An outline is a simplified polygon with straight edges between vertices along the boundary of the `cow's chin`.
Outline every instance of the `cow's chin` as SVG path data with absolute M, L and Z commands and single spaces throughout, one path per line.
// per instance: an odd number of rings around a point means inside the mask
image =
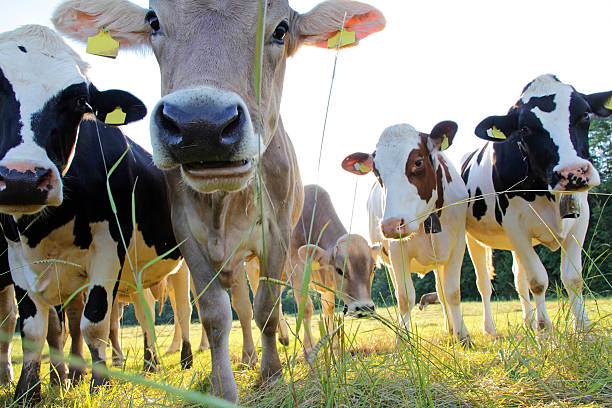
M 25 215 L 31 215 L 36 214 L 43 210 L 47 205 L 0 205 L 0 213 L 2 213 L 18 217 Z
M 244 189 L 252 178 L 256 168 L 256 161 L 252 159 L 235 161 L 201 163 L 190 163 L 181 165 L 181 173 L 184 181 L 193 189 L 202 193 L 211 193 L 217 191 L 235 192 Z

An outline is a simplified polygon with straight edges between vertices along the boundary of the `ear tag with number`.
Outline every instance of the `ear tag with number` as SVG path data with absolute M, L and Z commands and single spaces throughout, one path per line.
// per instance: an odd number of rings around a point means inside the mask
M 446 150 L 449 146 L 449 141 L 447 135 L 443 135 L 443 140 L 440 147 L 440 151 L 442 151 Z
M 113 111 L 107 114 L 105 119 L 105 123 L 109 125 L 122 125 L 125 123 L 126 115 L 121 108 L 122 107 L 117 106 Z
M 340 41 L 340 48 L 347 46 L 356 42 L 356 37 L 354 32 L 346 31 L 346 30 L 342 32 L 342 36 L 341 41 L 340 38 L 340 32 L 338 32 L 332 37 L 328 39 L 327 45 L 328 49 L 332 49 L 338 47 L 339 39 Z
M 357 170 L 364 174 L 368 173 L 371 171 L 370 167 L 363 163 L 357 163 L 355 164 L 356 170 Z
M 86 52 L 92 54 L 111 58 L 115 58 L 117 56 L 119 47 L 119 42 L 113 39 L 108 31 L 105 27 L 101 27 L 99 32 L 94 36 L 88 38 Z
M 312 260 L 311 266 L 311 270 L 313 271 L 317 271 L 321 269 L 321 267 L 318 261 L 314 260 Z
M 505 140 L 506 138 L 505 134 L 500 130 L 494 126 L 493 127 L 487 130 L 487 135 L 490 137 L 501 140 Z
M 605 102 L 604 107 L 605 108 L 609 110 L 612 110 L 612 97 L 611 97 Z

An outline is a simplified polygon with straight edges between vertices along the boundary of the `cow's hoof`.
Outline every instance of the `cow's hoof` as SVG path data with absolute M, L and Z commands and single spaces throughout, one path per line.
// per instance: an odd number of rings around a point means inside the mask
M 20 405 L 31 406 L 40 403 L 41 399 L 40 368 L 40 362 L 33 363 L 24 364 L 15 392 L 14 399 L 15 404 Z
M 181 368 L 184 370 L 191 368 L 193 365 L 193 358 L 191 346 L 189 342 L 185 341 L 184 341 L 182 345 L 181 354 Z
M 126 358 L 123 356 L 113 356 L 112 361 L 111 363 L 113 367 L 123 367 L 126 361 Z
M 85 368 L 79 367 L 69 367 L 69 372 L 68 377 L 71 383 L 71 384 L 76 385 L 80 383 L 83 380 L 87 373 Z
M 210 347 L 209 343 L 207 342 L 205 343 L 200 343 L 199 348 L 198 346 L 198 351 L 200 351 L 200 352 L 208 350 Z
M 49 376 L 50 378 L 50 386 L 58 386 L 65 387 L 66 385 L 67 372 L 65 364 L 62 363 L 55 366 L 52 364 L 50 368 L 50 372 Z
M 152 373 L 157 372 L 157 366 L 159 363 L 155 352 L 148 348 L 146 350 L 145 348 L 143 371 L 146 373 Z
M 6 363 L 0 363 L 0 385 L 5 385 L 13 382 L 14 378 L 12 364 L 9 362 Z
M 471 339 L 469 335 L 468 335 L 464 337 L 460 339 L 459 338 L 459 342 L 464 349 L 469 349 L 471 350 L 475 348 L 475 346 Z
M 279 336 L 278 340 L 281 345 L 285 346 L 289 346 L 289 337 Z
M 168 355 L 176 353 L 180 351 L 180 348 L 178 344 L 171 344 L 167 350 L 166 349 L 166 354 Z
M 242 356 L 242 364 L 250 368 L 254 368 L 256 366 L 258 359 L 257 353 L 255 350 L 251 351 L 244 351 L 243 349 Z
M 92 393 L 96 392 L 99 388 L 105 386 L 110 383 L 110 381 L 108 377 L 102 375 L 98 375 L 94 373 L 93 372 L 90 387 L 90 392 Z

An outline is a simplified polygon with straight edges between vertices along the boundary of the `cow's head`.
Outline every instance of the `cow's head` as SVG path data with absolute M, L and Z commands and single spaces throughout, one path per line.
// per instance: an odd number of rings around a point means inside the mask
M 485 119 L 476 127 L 476 135 L 485 140 L 508 143 L 518 143 L 528 160 L 533 175 L 547 184 L 549 190 L 564 191 L 584 191 L 600 184 L 599 174 L 589 160 L 588 133 L 591 115 L 606 117 L 612 114 L 612 92 L 605 92 L 588 95 L 577 92 L 572 86 L 562 83 L 554 75 L 542 75 L 534 80 L 525 87 L 520 99 L 505 116 L 492 116 Z
M 100 92 L 86 79 L 87 64 L 52 30 L 42 26 L 31 25 L 0 34 L 0 212 L 16 215 L 36 213 L 46 206 L 56 206 L 62 204 L 63 196 L 61 178 L 68 168 L 74 154 L 79 124 L 86 113 L 93 113 L 102 120 L 119 106 L 126 115 L 124 123 L 143 118 L 147 110 L 139 99 L 126 92 L 115 90 Z
M 361 153 L 354 153 L 346 157 L 342 163 L 343 169 L 354 174 L 361 175 L 374 172 L 383 189 L 385 198 L 385 208 L 381 227 L 384 237 L 395 239 L 405 238 L 416 232 L 427 218 L 435 212 L 437 200 L 442 199 L 442 170 L 438 163 L 437 153 L 451 145 L 457 130 L 457 123 L 449 121 L 445 121 L 436 125 L 429 135 L 416 131 L 411 125 L 403 124 L 388 127 L 382 134 L 373 154 Z
M 375 260 L 380 249 L 379 245 L 370 246 L 362 236 L 354 234 L 347 234 L 339 238 L 335 245 L 326 250 L 314 244 L 304 245 L 298 249 L 298 255 L 303 263 L 313 260 L 313 269 L 321 268 L 327 277 L 333 277 L 333 289 L 340 292 L 345 306 L 345 311 L 350 315 L 361 317 L 373 312 L 375 307 L 371 297 L 371 289 L 375 268 Z
M 252 178 L 260 154 L 264 152 L 277 129 L 286 59 L 302 45 L 312 45 L 327 48 L 334 45 L 333 37 L 337 34 L 346 15 L 345 29 L 355 40 L 351 45 L 384 27 L 385 22 L 381 13 L 369 5 L 347 1 L 326 1 L 305 14 L 299 14 L 289 7 L 287 0 L 265 1 L 266 10 L 261 77 L 261 102 L 258 106 L 255 82 L 256 40 L 259 0 L 151 0 L 149 9 L 140 8 L 126 0 L 68 0 L 56 10 L 53 20 L 58 30 L 75 39 L 83 41 L 98 32 L 100 27 L 105 26 L 122 47 L 139 46 L 152 47 L 160 66 L 163 97 L 152 111 L 151 134 L 155 165 L 163 169 L 180 168 L 186 184 L 199 192 L 234 191 L 243 189 Z

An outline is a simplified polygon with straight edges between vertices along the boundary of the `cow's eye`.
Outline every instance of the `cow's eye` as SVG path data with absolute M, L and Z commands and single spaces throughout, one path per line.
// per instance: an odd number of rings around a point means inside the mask
M 287 22 L 286 21 L 282 21 L 276 28 L 272 36 L 274 41 L 279 44 L 284 44 L 286 35 L 289 30 L 289 27 Z
M 150 10 L 146 13 L 145 18 L 145 22 L 149 24 L 153 30 L 153 34 L 157 34 L 160 30 L 161 28 L 160 23 L 156 14 L 153 10 Z
M 85 112 L 90 110 L 90 109 L 87 98 L 84 96 L 80 96 L 82 97 L 78 97 L 76 101 L 76 108 L 80 111 Z
M 417 169 L 422 167 L 423 165 L 423 160 L 421 159 L 415 161 L 415 166 Z
M 336 268 L 336 272 L 340 275 L 343 275 L 343 272 L 341 268 Z
M 520 130 L 521 134 L 525 135 L 530 133 L 530 131 L 529 127 L 525 126 L 522 126 Z
M 589 123 L 591 119 L 591 114 L 590 116 L 589 112 L 585 112 L 584 117 L 583 115 L 582 121 L 586 123 Z

